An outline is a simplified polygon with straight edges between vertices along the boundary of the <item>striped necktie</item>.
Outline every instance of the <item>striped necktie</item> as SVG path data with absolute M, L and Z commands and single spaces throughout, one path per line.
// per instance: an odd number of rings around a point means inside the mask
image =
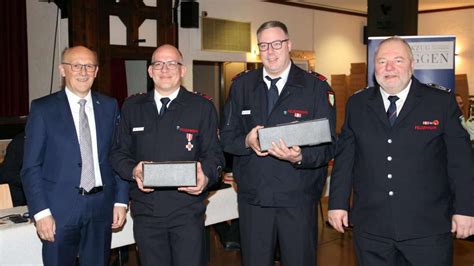
M 273 108 L 277 101 L 279 96 L 278 91 L 276 84 L 281 78 L 282 77 L 275 78 L 273 79 L 268 76 L 265 76 L 265 78 L 271 82 L 271 84 L 269 89 L 267 93 L 267 99 L 268 115 L 270 114 Z
M 388 99 L 390 102 L 389 108 L 388 108 L 387 112 L 387 116 L 392 127 L 397 118 L 397 110 L 396 101 L 400 99 L 399 98 L 398 96 L 389 96 Z
M 92 147 L 91 134 L 87 116 L 85 112 L 85 108 L 86 100 L 82 99 L 78 101 L 80 105 L 79 116 L 79 129 L 80 139 L 79 137 L 80 145 L 80 149 L 82 164 L 81 172 L 80 187 L 89 192 L 95 185 L 95 179 L 94 168 Z

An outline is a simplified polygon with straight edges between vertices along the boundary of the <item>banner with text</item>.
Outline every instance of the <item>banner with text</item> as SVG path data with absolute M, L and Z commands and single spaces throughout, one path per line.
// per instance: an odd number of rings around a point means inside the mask
M 406 40 L 412 49 L 415 62 L 415 67 L 413 75 L 419 80 L 424 83 L 432 83 L 437 84 L 454 91 L 455 85 L 455 36 L 399 36 Z M 380 42 L 389 37 L 369 37 L 368 44 L 368 85 L 372 87 L 376 83 L 374 73 L 374 53 Z

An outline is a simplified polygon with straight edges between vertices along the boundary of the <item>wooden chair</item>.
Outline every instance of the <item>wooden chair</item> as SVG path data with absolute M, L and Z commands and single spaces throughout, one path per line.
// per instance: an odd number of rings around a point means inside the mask
M 13 206 L 10 190 L 8 184 L 4 184 L 0 185 L 0 209 L 5 209 L 12 208 Z

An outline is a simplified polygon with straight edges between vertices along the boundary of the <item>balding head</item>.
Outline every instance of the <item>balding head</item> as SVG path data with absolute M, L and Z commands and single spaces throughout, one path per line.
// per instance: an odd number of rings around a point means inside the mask
M 151 60 L 152 63 L 156 61 L 154 56 L 160 53 L 166 53 L 170 54 L 174 53 L 176 54 L 178 59 L 177 61 L 181 63 L 182 63 L 183 58 L 182 54 L 177 48 L 173 46 L 168 44 L 164 44 L 156 49 L 152 55 Z
M 71 92 L 82 98 L 86 96 L 90 91 L 95 78 L 98 72 L 97 59 L 96 53 L 89 49 L 83 46 L 76 46 L 66 49 L 63 53 L 62 62 L 59 66 L 61 76 L 64 77 L 66 86 Z
M 381 47 L 389 43 L 396 42 L 400 43 L 405 49 L 405 50 L 408 55 L 410 60 L 413 61 L 414 59 L 413 55 L 412 50 L 407 41 L 402 38 L 401 38 L 398 36 L 392 36 L 392 37 L 382 40 L 376 49 L 374 55 L 375 53 L 375 57 L 373 58 L 376 58 L 379 51 Z
M 186 71 L 186 67 L 182 63 L 183 58 L 181 53 L 178 49 L 171 45 L 166 44 L 157 48 L 154 52 L 151 58 L 152 62 L 148 69 L 149 76 L 153 79 L 154 83 L 154 88 L 159 94 L 163 96 L 167 96 L 171 94 L 176 91 L 180 87 L 181 83 L 181 78 L 185 76 Z
M 62 62 L 67 62 L 67 60 L 70 60 L 72 56 L 79 54 L 85 55 L 88 54 L 93 58 L 94 58 L 94 64 L 98 64 L 97 56 L 96 52 L 93 51 L 86 47 L 82 46 L 73 46 L 75 47 L 68 48 L 63 51 L 62 56 Z

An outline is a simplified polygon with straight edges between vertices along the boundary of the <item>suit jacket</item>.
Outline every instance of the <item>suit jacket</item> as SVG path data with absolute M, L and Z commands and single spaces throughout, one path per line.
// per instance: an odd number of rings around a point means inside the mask
M 314 146 L 302 147 L 303 159 L 301 165 L 294 165 L 287 161 L 283 161 L 271 156 L 259 157 L 249 148 L 245 148 L 245 139 L 250 130 L 258 125 L 270 126 L 297 121 L 302 121 L 321 118 L 329 118 L 332 136 L 335 141 L 335 109 L 330 103 L 329 96 L 332 92 L 324 77 L 309 73 L 292 64 L 287 81 L 270 115 L 267 110 L 267 93 L 268 89 L 263 79 L 263 72 L 262 68 L 242 74 L 233 80 L 229 97 L 226 103 L 220 131 L 221 141 L 224 151 L 234 155 L 233 167 L 234 175 L 238 184 L 238 199 L 253 205 L 280 207 L 291 207 L 312 204 L 319 198 L 327 175 L 327 162 L 333 158 L 334 151 L 331 143 Z
M 462 127 L 459 118 L 461 114 L 453 94 L 421 84 L 417 79 L 413 78 L 408 96 L 393 127 L 389 125 L 379 87 L 372 87 L 354 95 L 349 99 L 346 109 L 346 119 L 338 141 L 334 167 L 331 178 L 329 209 L 349 209 L 349 197 L 353 188 L 353 207 L 350 218 L 355 230 L 399 240 L 428 236 L 449 232 L 451 228 L 451 218 L 453 214 L 474 216 L 474 174 L 473 161 L 470 149 L 469 136 Z
M 223 154 L 219 145 L 217 135 L 217 113 L 212 102 L 181 87 L 177 97 L 170 104 L 165 115 L 160 118 L 154 98 L 154 90 L 144 94 L 133 96 L 127 99 L 123 105 L 117 140 L 113 147 L 113 151 L 111 155 L 111 162 L 114 168 L 122 178 L 132 180 L 132 173 L 135 166 L 141 161 L 200 161 L 205 175 L 209 178 L 208 188 L 216 183 L 220 174 L 220 169 L 224 162 Z M 191 204 L 204 201 L 207 195 L 206 191 L 198 196 L 190 195 L 184 192 L 180 192 L 175 188 L 157 188 L 151 193 L 145 193 L 139 190 L 137 185 L 135 181 L 131 185 L 131 209 L 133 216 L 142 214 L 162 217 Z M 187 146 L 190 141 L 192 147 L 189 151 Z
M 34 215 L 40 211 L 49 208 L 57 224 L 64 223 L 73 212 L 76 201 L 80 200 L 83 196 L 78 193 L 81 173 L 81 158 L 78 138 L 70 108 L 65 91 L 61 91 L 35 100 L 31 104 L 31 110 L 27 121 L 24 160 L 21 174 L 30 213 Z M 112 220 L 114 202 L 128 204 L 128 182 L 120 179 L 111 168 L 108 159 L 119 112 L 116 100 L 92 91 L 93 106 L 96 126 L 99 165 L 103 184 L 103 191 L 97 195 L 97 201 L 91 209 L 94 219 L 101 219 Z

